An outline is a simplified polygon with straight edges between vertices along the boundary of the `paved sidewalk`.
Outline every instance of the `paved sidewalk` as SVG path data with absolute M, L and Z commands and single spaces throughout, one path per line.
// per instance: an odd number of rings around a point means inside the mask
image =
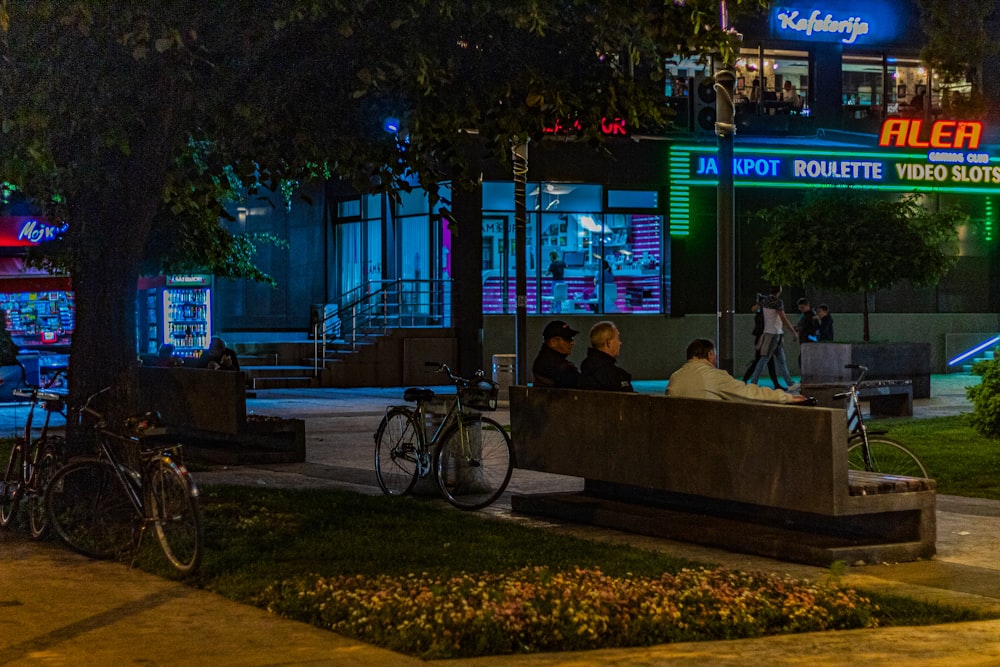
M 116 564 L 92 562 L 51 543 L 35 544 L 21 535 L 0 534 L 0 665 L 213 664 L 222 665 L 406 665 L 420 662 L 322 631 Z M 918 665 L 1000 665 L 1000 620 L 929 627 L 832 632 L 736 641 L 667 645 L 646 648 L 449 661 L 440 664 L 487 665 L 641 665 L 810 664 L 814 665 L 895 664 L 908 658 Z M 262 390 L 247 408 L 260 414 L 304 418 L 307 423 L 307 458 L 305 463 L 216 469 L 196 475 L 199 484 L 231 483 L 281 487 L 327 487 L 379 494 L 372 469 L 372 435 L 386 405 L 399 403 L 400 389 Z M 850 568 L 846 580 L 851 585 L 1000 613 L 1000 502 L 941 496 L 938 500 L 938 556 L 931 561 Z M 510 514 L 509 493 L 485 513 L 583 537 L 626 543 L 736 568 L 776 572 L 817 580 L 827 573 L 822 569 L 586 526 L 561 525 Z M 963 387 L 979 380 L 972 375 L 933 376 L 931 399 L 915 400 L 916 416 L 935 416 L 969 411 Z M 509 492 L 582 488 L 581 480 L 516 470 Z M 0 408 L 0 434 L 15 429 L 11 408 Z M 662 392 L 664 383 L 639 383 L 639 391 Z

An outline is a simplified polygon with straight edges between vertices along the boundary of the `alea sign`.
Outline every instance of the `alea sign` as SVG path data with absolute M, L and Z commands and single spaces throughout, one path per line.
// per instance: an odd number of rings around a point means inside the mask
M 886 147 L 904 147 L 922 149 L 927 148 L 957 150 L 975 150 L 979 148 L 983 132 L 982 122 L 975 121 L 937 120 L 930 125 L 929 130 L 925 131 L 922 119 L 889 118 L 883 122 L 879 138 L 879 145 Z

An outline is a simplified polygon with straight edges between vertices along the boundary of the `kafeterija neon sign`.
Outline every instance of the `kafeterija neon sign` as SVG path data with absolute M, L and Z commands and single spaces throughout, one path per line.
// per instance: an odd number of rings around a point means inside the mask
M 788 9 L 777 14 L 779 32 L 791 32 L 808 37 L 821 34 L 825 36 L 829 33 L 845 35 L 839 40 L 845 44 L 852 44 L 856 42 L 858 37 L 869 34 L 871 30 L 871 24 L 859 16 L 845 16 L 839 17 L 830 12 L 818 9 L 803 13 L 796 9 Z

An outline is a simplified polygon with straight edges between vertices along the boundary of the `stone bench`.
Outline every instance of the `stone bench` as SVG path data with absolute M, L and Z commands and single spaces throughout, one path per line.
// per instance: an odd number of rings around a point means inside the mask
M 875 418 L 913 416 L 913 389 L 912 382 L 908 380 L 875 380 L 863 382 L 858 389 L 860 399 L 869 402 L 869 411 L 871 416 Z M 850 382 L 833 382 L 829 383 L 807 384 L 801 385 L 801 393 L 815 398 L 821 407 L 844 408 L 846 404 L 846 399 L 834 399 L 834 395 L 846 392 L 850 387 Z
M 305 460 L 305 424 L 303 420 L 271 418 L 247 414 L 245 373 L 182 367 L 139 367 L 139 404 L 142 410 L 158 410 L 162 416 L 171 435 L 184 445 L 186 454 L 192 458 L 226 464 L 301 462 Z
M 517 468 L 584 478 L 584 491 L 575 493 L 518 494 L 511 497 L 514 511 L 615 528 L 788 560 L 826 566 L 837 560 L 856 562 L 906 561 L 930 557 L 936 552 L 935 482 L 928 480 L 848 471 L 846 416 L 842 409 L 670 398 L 662 396 L 515 386 L 510 388 L 512 438 Z

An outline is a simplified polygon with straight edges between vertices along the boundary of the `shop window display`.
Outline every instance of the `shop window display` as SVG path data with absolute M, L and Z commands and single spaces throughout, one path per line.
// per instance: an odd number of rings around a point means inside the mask
M 528 185 L 527 208 L 527 310 L 531 313 L 588 313 L 661 312 L 661 293 L 662 215 L 607 212 L 603 200 L 603 187 L 585 184 L 541 183 Z M 483 306 L 486 313 L 509 313 L 515 310 L 516 249 L 513 244 L 513 186 L 507 183 L 483 183 Z M 628 191 L 611 191 L 607 207 L 636 205 L 656 207 L 655 190 L 633 194 Z

